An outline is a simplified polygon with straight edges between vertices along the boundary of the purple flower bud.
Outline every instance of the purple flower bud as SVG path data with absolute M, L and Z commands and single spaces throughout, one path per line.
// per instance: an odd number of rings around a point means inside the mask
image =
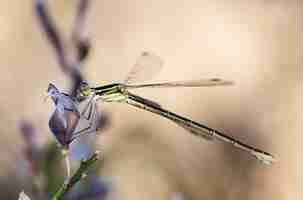
M 53 100 L 56 107 L 54 112 L 51 117 L 49 121 L 49 127 L 58 143 L 63 147 L 68 148 L 69 145 L 72 141 L 72 137 L 75 130 L 78 124 L 80 118 L 80 114 L 76 106 L 76 102 L 69 96 L 62 93 L 52 84 L 49 84 L 48 90 L 48 94 L 52 99 Z
M 35 131 L 33 126 L 32 123 L 24 119 L 20 121 L 20 126 L 19 124 L 20 131 L 22 135 L 26 142 L 27 143 L 33 143 L 34 138 L 35 134 Z

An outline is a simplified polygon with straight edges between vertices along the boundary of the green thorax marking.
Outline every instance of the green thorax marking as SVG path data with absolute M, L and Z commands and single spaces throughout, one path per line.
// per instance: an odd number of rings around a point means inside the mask
M 125 101 L 127 97 L 124 93 L 125 93 L 125 90 L 123 85 L 118 83 L 113 83 L 115 84 L 110 84 L 102 86 L 96 87 L 97 88 L 92 88 L 95 92 L 96 95 L 102 100 L 106 102 L 113 102 L 113 101 L 117 102 L 121 102 Z

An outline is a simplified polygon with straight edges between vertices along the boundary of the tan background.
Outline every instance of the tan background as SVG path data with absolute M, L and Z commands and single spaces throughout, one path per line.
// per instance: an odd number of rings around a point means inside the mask
M 283 1 L 279 0 L 256 1 L 242 0 L 189 1 L 176 0 L 130 1 L 120 0 L 100 1 L 93 2 L 89 18 L 89 32 L 92 38 L 93 50 L 85 68 L 85 75 L 93 85 L 123 79 L 142 50 L 154 51 L 165 60 L 165 67 L 155 80 L 178 80 L 211 77 L 220 77 L 235 80 L 236 86 L 223 88 L 139 90 L 138 94 L 157 100 L 168 108 L 226 132 L 246 142 L 272 152 L 279 161 L 272 166 L 264 166 L 244 153 L 218 143 L 209 143 L 192 136 L 172 123 L 146 112 L 136 110 L 125 105 L 113 104 L 101 104 L 102 109 L 111 115 L 111 127 L 98 138 L 100 148 L 104 149 L 106 160 L 102 174 L 111 178 L 114 184 L 115 192 L 111 194 L 110 199 L 130 199 L 134 200 L 163 199 L 171 199 L 174 192 L 183 192 L 186 199 L 301 199 L 303 182 L 302 130 L 303 114 L 302 110 L 303 72 L 303 2 L 298 0 Z M 0 8 L 0 64 L 1 68 L 0 81 L 0 111 L 1 123 L 0 179 L 5 176 L 7 169 L 16 166 L 23 143 L 17 129 L 17 122 L 22 116 L 32 120 L 41 132 L 39 140 L 42 144 L 51 138 L 47 126 L 48 118 L 53 107 L 51 103 L 43 103 L 43 97 L 48 83 L 52 82 L 62 89 L 66 87 L 65 78 L 58 67 L 52 50 L 47 43 L 33 14 L 32 1 L 2 0 Z M 69 31 L 75 1 L 57 1 L 51 0 L 50 5 L 61 30 Z

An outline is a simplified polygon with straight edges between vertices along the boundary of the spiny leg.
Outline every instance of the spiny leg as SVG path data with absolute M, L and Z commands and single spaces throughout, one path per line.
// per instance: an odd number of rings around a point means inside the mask
M 94 102 L 93 102 L 96 95 L 94 93 L 89 100 L 85 107 L 81 113 L 81 117 L 82 115 L 86 120 L 90 120 L 88 119 L 91 117 L 92 109 L 94 108 L 92 108 L 94 105 L 93 106 Z M 85 114 L 88 110 L 89 114 L 87 118 L 86 118 Z
M 84 115 L 80 115 L 89 122 L 88 126 L 80 130 L 73 134 L 73 138 L 72 136 L 71 141 L 75 140 L 77 138 L 82 135 L 90 133 L 94 130 L 96 125 L 94 124 L 97 118 L 98 114 L 96 101 L 92 101 L 88 103 L 91 104 L 88 106 L 89 110 L 89 114 L 87 119 Z

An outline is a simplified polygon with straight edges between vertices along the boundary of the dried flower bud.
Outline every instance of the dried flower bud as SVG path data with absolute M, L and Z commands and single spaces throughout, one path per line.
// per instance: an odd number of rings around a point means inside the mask
M 20 123 L 19 128 L 22 135 L 26 142 L 27 143 L 33 143 L 35 134 L 35 131 L 33 126 L 32 123 L 27 120 L 24 119 L 20 121 Z
M 98 118 L 96 120 L 96 127 L 97 131 L 103 131 L 109 127 L 111 123 L 109 113 L 105 112 L 104 111 L 101 115 L 101 111 L 99 109 L 97 110 L 98 114 Z
M 32 173 L 34 174 L 38 173 L 39 169 L 39 161 L 38 163 L 40 153 L 39 150 L 38 145 L 36 141 L 36 136 L 34 127 L 30 121 L 24 119 L 20 121 L 20 126 L 19 124 L 20 131 L 24 139 L 25 143 L 25 147 L 23 153 L 29 163 Z
M 49 127 L 53 134 L 54 134 L 55 138 L 60 145 L 65 148 L 68 148 L 69 145 L 72 141 L 72 137 L 75 130 L 78 124 L 80 118 L 80 114 L 76 106 L 76 102 L 69 96 L 62 93 L 52 84 L 49 84 L 48 90 L 48 94 L 52 99 L 53 100 L 56 107 L 54 112 L 51 117 L 49 121 Z
M 91 48 L 91 47 L 90 43 L 88 39 L 84 39 L 80 41 L 77 44 L 78 58 L 81 62 L 86 59 L 88 55 Z

